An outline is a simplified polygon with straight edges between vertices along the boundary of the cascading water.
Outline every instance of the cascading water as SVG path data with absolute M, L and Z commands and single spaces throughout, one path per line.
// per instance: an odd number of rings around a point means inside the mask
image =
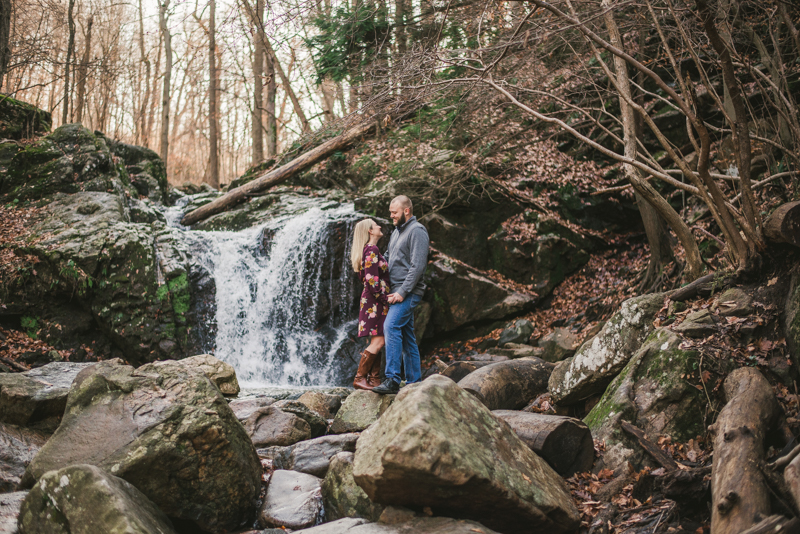
M 343 345 L 350 343 L 356 322 L 356 280 L 349 267 L 349 250 L 353 225 L 357 217 L 351 205 L 328 210 L 313 207 L 301 214 L 272 221 L 266 225 L 237 232 L 225 231 L 198 231 L 182 232 L 189 244 L 193 256 L 213 277 L 216 287 L 215 356 L 233 365 L 242 386 L 251 387 L 278 386 L 319 386 L 345 383 L 352 363 Z

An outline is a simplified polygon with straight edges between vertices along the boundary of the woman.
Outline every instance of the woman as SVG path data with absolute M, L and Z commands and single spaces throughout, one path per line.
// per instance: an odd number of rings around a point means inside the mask
M 358 337 L 371 336 L 370 344 L 362 353 L 353 385 L 356 389 L 370 390 L 381 383 L 380 376 L 381 359 L 378 355 L 385 344 L 383 332 L 384 321 L 388 310 L 387 296 L 390 292 L 388 263 L 380 253 L 377 243 L 383 235 L 380 226 L 370 219 L 359 221 L 355 227 L 351 256 L 351 260 L 354 271 L 358 273 L 363 285 L 360 303 Z

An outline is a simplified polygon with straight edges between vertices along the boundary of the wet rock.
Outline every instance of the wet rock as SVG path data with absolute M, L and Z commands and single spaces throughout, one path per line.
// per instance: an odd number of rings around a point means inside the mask
M 292 413 L 285 412 L 274 406 L 267 406 L 255 410 L 243 423 L 245 431 L 256 447 L 286 446 L 312 438 L 311 427 L 305 420 Z
M 545 462 L 528 448 L 507 425 L 496 419 L 486 407 L 448 378 L 433 376 L 422 382 L 406 387 L 398 394 L 398 398 L 377 423 L 364 432 L 358 442 L 353 473 L 356 482 L 374 502 L 405 506 L 428 506 L 442 515 L 477 520 L 501 532 L 530 532 L 538 529 L 555 533 L 576 531 L 580 520 L 565 483 Z
M 685 442 L 705 433 L 703 413 L 699 408 L 705 401 L 703 392 L 694 387 L 694 383 L 700 384 L 697 352 L 680 349 L 681 337 L 665 329 L 658 329 L 652 333 L 626 366 L 609 386 L 599 402 L 584 419 L 595 439 L 605 440 L 606 450 L 598 465 L 613 470 L 628 461 L 638 468 L 652 461 L 636 439 L 621 429 L 620 420 L 626 420 L 643 430 L 648 438 L 655 442 L 661 436 L 669 436 L 676 442 Z
M 17 492 L 0 494 L 0 533 L 5 534 L 15 534 L 18 532 L 17 528 L 18 518 L 21 506 L 28 493 L 26 490 Z
M 278 408 L 283 411 L 294 415 L 302 419 L 307 422 L 310 428 L 312 438 L 325 434 L 327 427 L 327 421 L 321 417 L 304 404 L 298 401 L 286 400 L 280 400 L 271 406 Z
M 594 445 L 591 433 L 587 425 L 578 419 L 567 417 L 509 410 L 493 410 L 493 415 L 506 422 L 523 442 L 550 465 L 560 476 L 569 477 L 575 473 L 590 471 L 594 460 Z
M 334 419 L 330 429 L 331 434 L 341 434 L 353 432 L 359 432 L 365 429 L 375 422 L 390 407 L 396 395 L 380 395 L 369 391 L 357 390 L 347 397 Z
M 335 520 L 346 517 L 355 518 L 363 518 L 373 521 L 377 521 L 385 506 L 371 501 L 367 495 L 356 483 L 353 477 L 353 466 L 354 456 L 353 452 L 341 452 L 332 457 L 328 471 L 322 484 L 322 492 L 327 520 Z
M 574 357 L 563 361 L 556 366 L 549 380 L 549 388 L 554 404 L 567 405 L 576 403 L 602 391 L 625 366 L 647 336 L 653 329 L 652 323 L 656 314 L 663 304 L 666 294 L 661 293 L 642 296 L 626 300 L 596 336 L 588 340 L 579 348 Z
M 75 465 L 45 474 L 25 498 L 21 507 L 19 519 L 20 534 L 35 533 L 72 534 L 101 532 L 111 534 L 136 533 L 161 534 L 175 534 L 172 524 L 165 514 L 134 486 L 122 479 L 111 475 L 92 465 Z
M 751 315 L 754 310 L 752 297 L 741 288 L 732 288 L 727 290 L 718 297 L 714 306 L 720 316 L 735 316 L 739 317 Z
M 523 407 L 539 395 L 547 390 L 548 379 L 553 368 L 553 364 L 537 359 L 521 359 L 495 363 L 482 367 L 466 376 L 457 384 L 462 388 L 476 397 L 490 410 L 505 409 L 518 409 Z
M 45 443 L 49 436 L 43 433 L 17 426 L 0 423 L 0 492 L 10 492 L 15 490 L 19 484 L 27 466 L 39 450 Z
M 276 456 L 272 466 L 276 469 L 283 469 L 301 472 L 320 477 L 324 477 L 328 469 L 332 457 L 341 452 L 354 452 L 359 434 L 352 433 L 339 435 L 324 436 L 309 440 L 303 441 L 285 449 L 281 454 Z
M 295 530 L 302 529 L 312 526 L 318 522 L 322 509 L 321 480 L 311 475 L 292 471 L 278 470 L 272 474 L 263 505 L 259 514 L 259 521 L 263 526 L 282 527 Z
M 209 354 L 204 354 L 187 358 L 180 360 L 182 365 L 199 369 L 217 386 L 223 395 L 235 396 L 239 393 L 240 389 L 234 368 L 230 364 L 221 361 Z
M 54 431 L 63 415 L 70 386 L 79 372 L 92 364 L 82 363 L 55 362 L 23 373 L 0 373 L 0 422 L 23 426 L 35 425 L 46 430 Z
M 578 338 L 569 328 L 557 327 L 554 331 L 546 335 L 539 340 L 538 345 L 544 350 L 540 357 L 544 360 L 550 362 L 557 362 L 573 356 L 575 353 L 575 348 Z
M 23 481 L 23 487 L 30 487 L 47 472 L 76 464 L 91 463 L 131 483 L 169 516 L 210 531 L 233 530 L 255 515 L 255 504 L 261 485 L 261 465 L 252 443 L 217 388 L 201 371 L 187 368 L 174 361 L 155 362 L 135 369 L 115 359 L 93 365 L 83 370 L 74 381 L 61 425 L 28 466 Z
M 710 311 L 706 309 L 702 309 L 687 315 L 681 324 L 673 327 L 674 331 L 689 337 L 693 337 L 697 338 L 706 336 L 715 333 L 717 330 L 714 318 Z
M 341 406 L 342 400 L 340 396 L 323 393 L 324 392 L 309 391 L 300 396 L 296 401 L 303 404 L 318 415 L 324 419 L 332 419 Z
M 239 421 L 244 421 L 250 417 L 254 412 L 260 408 L 272 405 L 276 402 L 276 399 L 269 397 L 255 397 L 257 398 L 235 399 L 230 402 L 229 406 L 236 416 Z
M 477 270 L 441 254 L 435 254 L 428 268 L 430 275 L 429 284 L 434 297 L 432 321 L 436 330 L 442 332 L 451 331 L 469 323 L 494 319 L 502 319 L 529 309 L 536 302 L 533 297 L 503 287 Z
M 522 319 L 519 320 L 513 325 L 503 330 L 498 341 L 497 346 L 501 348 L 505 347 L 508 343 L 521 344 L 525 344 L 534 331 L 533 325 L 528 320 Z

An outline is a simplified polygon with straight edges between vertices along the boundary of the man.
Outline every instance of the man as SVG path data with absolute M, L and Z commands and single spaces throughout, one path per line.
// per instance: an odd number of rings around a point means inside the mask
M 411 200 L 404 194 L 392 200 L 390 204 L 390 215 L 396 228 L 392 233 L 386 257 L 389 263 L 390 284 L 392 293 L 388 295 L 389 309 L 384 325 L 384 332 L 386 343 L 386 365 L 384 382 L 372 390 L 382 395 L 397 393 L 401 382 L 400 372 L 402 360 L 407 385 L 421 379 L 421 369 L 420 356 L 414 332 L 414 310 L 421 300 L 425 289 L 422 279 L 426 268 L 429 245 L 429 237 L 426 229 L 413 215 L 413 206 Z

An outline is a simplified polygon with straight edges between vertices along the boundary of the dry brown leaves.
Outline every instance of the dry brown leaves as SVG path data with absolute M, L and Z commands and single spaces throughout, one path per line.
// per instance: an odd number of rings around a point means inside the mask
M 20 269 L 33 268 L 40 261 L 35 255 L 22 252 L 15 252 L 14 248 L 28 246 L 36 242 L 30 238 L 29 227 L 38 219 L 41 209 L 33 207 L 15 207 L 11 205 L 0 206 L 0 275 L 8 281 L 16 275 Z

